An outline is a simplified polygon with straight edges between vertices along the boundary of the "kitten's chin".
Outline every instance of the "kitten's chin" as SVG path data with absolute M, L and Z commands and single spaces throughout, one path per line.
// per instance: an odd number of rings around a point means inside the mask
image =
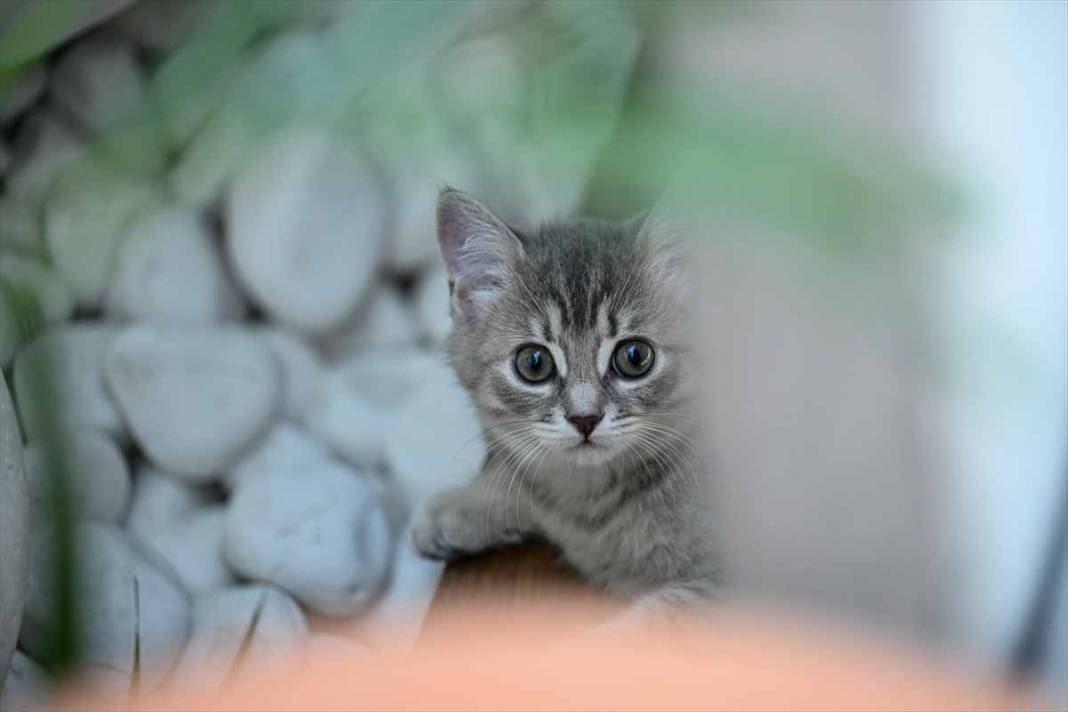
M 594 442 L 596 443 L 582 443 L 568 447 L 565 455 L 576 464 L 582 466 L 592 466 L 605 464 L 619 456 L 617 448 Z

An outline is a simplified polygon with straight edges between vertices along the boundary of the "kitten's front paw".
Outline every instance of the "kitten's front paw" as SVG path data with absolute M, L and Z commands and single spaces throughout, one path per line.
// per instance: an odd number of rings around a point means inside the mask
M 478 523 L 471 521 L 470 512 L 460 508 L 433 502 L 418 513 L 411 534 L 414 546 L 424 557 L 447 561 L 469 553 L 474 553 L 485 548 L 477 529 Z

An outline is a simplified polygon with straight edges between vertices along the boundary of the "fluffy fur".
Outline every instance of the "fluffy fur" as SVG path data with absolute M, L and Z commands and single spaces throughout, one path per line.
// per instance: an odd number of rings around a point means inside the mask
M 714 572 L 703 486 L 690 439 L 693 421 L 686 408 L 691 398 L 684 270 L 672 236 L 652 219 L 618 223 L 579 219 L 548 223 L 527 236 L 507 226 L 468 195 L 448 188 L 439 196 L 439 242 L 449 271 L 454 325 L 448 348 L 451 363 L 478 410 L 488 451 L 482 470 L 467 486 L 441 495 L 422 512 L 412 532 L 419 551 L 432 558 L 449 558 L 536 537 L 548 539 L 585 578 L 615 592 L 642 596 L 637 610 L 704 599 L 714 593 Z M 616 346 L 631 338 L 641 338 L 655 349 L 652 369 L 639 379 L 622 378 L 610 365 Z M 548 349 L 557 372 L 543 384 L 526 383 L 516 371 L 515 356 L 520 347 L 535 344 Z M 568 417 L 602 417 L 587 440 Z

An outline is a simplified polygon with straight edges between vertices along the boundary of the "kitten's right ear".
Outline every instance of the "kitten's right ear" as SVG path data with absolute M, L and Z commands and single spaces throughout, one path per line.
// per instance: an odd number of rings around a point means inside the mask
M 479 316 L 488 304 L 507 287 L 513 264 L 523 256 L 523 247 L 516 235 L 500 220 L 487 209 L 464 192 L 446 187 L 440 194 L 437 207 L 438 239 L 442 255 L 449 275 L 453 317 L 473 318 Z

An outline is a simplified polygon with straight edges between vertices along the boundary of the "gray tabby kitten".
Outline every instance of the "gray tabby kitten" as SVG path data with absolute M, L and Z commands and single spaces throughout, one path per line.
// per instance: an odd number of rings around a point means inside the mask
M 465 486 L 438 496 L 420 514 L 413 530 L 414 544 L 427 557 L 446 559 L 535 537 L 548 539 L 585 578 L 614 592 L 640 596 L 638 610 L 703 600 L 712 594 L 714 574 L 703 487 L 694 460 L 689 433 L 693 419 L 684 411 L 690 398 L 685 308 L 686 286 L 676 245 L 649 220 L 620 224 L 584 219 L 548 223 L 527 236 L 509 227 L 465 193 L 446 188 L 438 203 L 438 238 L 450 280 L 453 327 L 448 346 L 450 362 L 475 403 L 488 450 L 481 473 Z

